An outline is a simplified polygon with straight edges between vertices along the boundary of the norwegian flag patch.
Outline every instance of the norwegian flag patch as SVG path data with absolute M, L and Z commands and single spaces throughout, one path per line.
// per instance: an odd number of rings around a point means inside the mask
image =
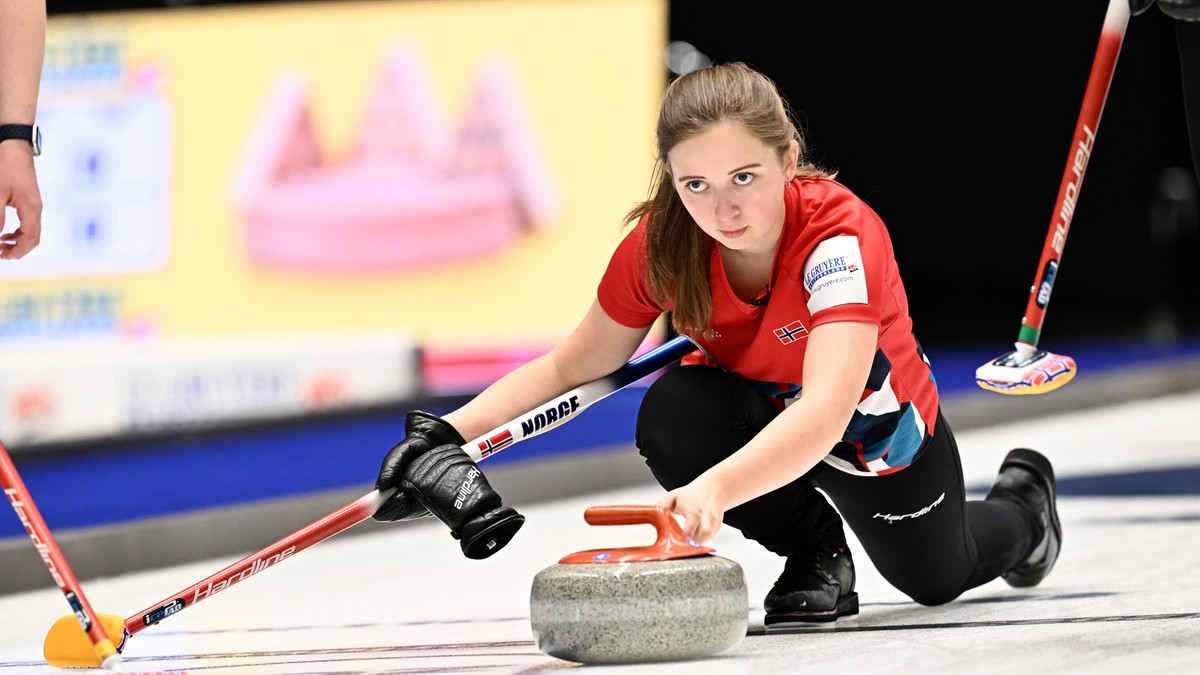
M 497 452 L 510 445 L 514 442 L 511 431 L 505 430 L 477 444 L 483 458 L 485 458 Z
M 808 337 L 808 331 L 804 326 L 800 320 L 796 320 L 783 327 L 778 328 L 774 330 L 775 336 L 779 339 L 782 344 L 787 345 L 797 341 Z

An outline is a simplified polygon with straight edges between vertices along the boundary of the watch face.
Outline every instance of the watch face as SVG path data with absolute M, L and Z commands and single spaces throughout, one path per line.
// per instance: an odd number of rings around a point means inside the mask
M 35 157 L 40 155 L 42 150 L 42 138 L 39 125 L 33 124 L 31 141 L 33 148 L 33 154 Z

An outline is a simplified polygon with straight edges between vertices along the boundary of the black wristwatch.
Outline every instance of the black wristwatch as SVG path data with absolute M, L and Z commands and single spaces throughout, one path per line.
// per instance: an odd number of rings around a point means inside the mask
M 33 155 L 37 156 L 41 154 L 42 146 L 42 141 L 40 129 L 36 124 L 32 125 L 16 124 L 0 124 L 0 142 L 11 140 L 23 140 L 29 143 L 33 149 Z

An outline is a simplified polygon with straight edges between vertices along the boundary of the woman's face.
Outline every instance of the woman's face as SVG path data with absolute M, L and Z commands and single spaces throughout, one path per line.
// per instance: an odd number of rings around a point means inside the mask
M 668 153 L 667 159 L 675 188 L 688 212 L 703 231 L 730 250 L 749 253 L 773 254 L 785 219 L 784 185 L 793 177 L 799 146 L 794 140 L 786 156 L 781 158 L 776 151 L 735 123 L 721 122 L 694 136 L 675 145 Z

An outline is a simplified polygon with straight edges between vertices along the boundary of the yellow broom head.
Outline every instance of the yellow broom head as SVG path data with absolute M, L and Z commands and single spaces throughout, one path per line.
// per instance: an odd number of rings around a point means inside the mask
M 98 614 L 97 618 L 108 639 L 94 646 L 74 615 L 63 616 L 55 622 L 48 633 L 44 642 L 43 655 L 49 665 L 61 668 L 97 668 L 103 665 L 102 661 L 120 652 L 123 647 L 126 635 L 124 621 L 121 617 L 105 614 Z

